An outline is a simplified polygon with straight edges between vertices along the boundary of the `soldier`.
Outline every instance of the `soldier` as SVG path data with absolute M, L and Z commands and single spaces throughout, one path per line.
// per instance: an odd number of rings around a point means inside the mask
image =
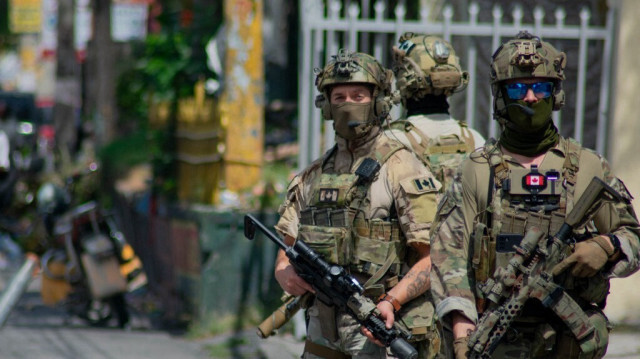
M 454 50 L 450 43 L 437 36 L 417 34 L 408 31 L 399 38 L 399 47 L 393 46 L 393 70 L 396 80 L 396 87 L 399 91 L 407 115 L 405 119 L 392 122 L 386 134 L 390 137 L 398 140 L 413 150 L 416 155 L 430 168 L 439 181 L 443 183 L 442 192 L 451 183 L 457 167 L 475 148 L 483 145 L 485 140 L 478 132 L 467 127 L 466 123 L 453 119 L 449 113 L 449 105 L 447 98 L 453 94 L 464 90 L 468 82 L 468 73 L 462 70 Z M 453 341 L 451 332 L 448 328 L 444 328 L 442 342 L 443 355 L 449 359 L 454 355 L 449 351 Z
M 280 210 L 281 217 L 275 228 L 289 246 L 299 237 L 330 262 L 342 265 L 364 285 L 365 295 L 374 300 L 388 328 L 395 323 L 409 332 L 421 358 L 432 358 L 439 348 L 439 338 L 433 328 L 433 304 L 427 299 L 430 264 L 428 235 L 437 205 L 436 195 L 441 185 L 423 164 L 400 143 L 382 135 L 381 122 L 387 118 L 390 107 L 390 71 L 385 69 L 372 57 L 366 54 L 349 52 L 342 49 L 322 70 L 317 69 L 316 85 L 321 94 L 315 100 L 325 120 L 333 120 L 336 137 L 336 145 L 294 178 L 289 186 L 285 201 Z M 308 322 L 304 358 L 389 358 L 386 349 L 374 344 L 372 335 L 346 314 L 315 300 L 306 312 Z M 294 271 L 282 249 L 276 258 L 275 277 L 285 291 L 297 296 L 313 290 Z
M 407 113 L 406 119 L 393 122 L 386 134 L 400 141 L 413 150 L 419 158 L 428 165 L 436 177 L 447 186 L 451 181 L 456 168 L 470 152 L 484 144 L 484 138 L 476 131 L 467 127 L 466 123 L 452 118 L 449 113 L 448 97 L 465 89 L 468 82 L 468 73 L 462 70 L 454 49 L 448 42 L 439 37 L 416 34 L 408 31 L 399 38 L 400 45 L 393 47 L 393 69 L 396 79 L 396 85 Z
M 556 314 L 539 301 L 528 299 L 492 353 L 494 358 L 599 358 L 604 355 L 608 341 L 609 324 L 603 313 L 610 278 L 628 276 L 638 269 L 640 243 L 638 222 L 630 202 L 632 198 L 622 182 L 612 175 L 606 160 L 573 140 L 560 136 L 551 118 L 552 111 L 560 109 L 564 102 L 563 82 L 566 55 L 528 32 L 522 32 L 501 46 L 493 55 L 490 71 L 495 119 L 501 124 L 500 140 L 489 140 L 484 148 L 473 153 L 463 163 L 451 186 L 440 203 L 431 240 L 433 265 L 431 279 L 437 314 L 444 324 L 452 327 L 455 340 L 453 346 L 456 359 L 467 358 L 469 335 L 482 331 L 482 327 L 476 328 L 478 317 L 487 307 L 484 289 L 495 277 L 493 268 L 504 268 L 516 254 L 513 245 L 518 245 L 529 228 L 537 227 L 545 234 L 555 234 L 578 198 L 580 198 L 593 177 L 601 178 L 621 195 L 617 202 L 605 204 L 583 228 L 577 228 L 572 234 L 577 243 L 569 248 L 565 258 L 552 272 L 566 294 L 579 305 L 575 310 Z M 578 340 L 567 325 L 572 320 L 582 321 L 594 330 Z M 546 180 L 559 191 L 532 197 Z

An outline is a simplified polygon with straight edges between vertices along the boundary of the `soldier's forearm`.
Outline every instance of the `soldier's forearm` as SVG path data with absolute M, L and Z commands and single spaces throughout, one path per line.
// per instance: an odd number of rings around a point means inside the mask
M 451 313 L 452 321 L 452 328 L 453 334 L 455 339 L 461 338 L 469 336 L 469 333 L 476 329 L 474 323 L 465 316 L 459 312 L 456 311 Z
M 421 257 L 411 268 L 408 272 L 396 286 L 389 291 L 389 294 L 394 296 L 402 305 L 408 302 L 422 294 L 430 288 L 430 277 L 431 261 L 428 246 L 423 246 L 426 247 L 419 250 Z

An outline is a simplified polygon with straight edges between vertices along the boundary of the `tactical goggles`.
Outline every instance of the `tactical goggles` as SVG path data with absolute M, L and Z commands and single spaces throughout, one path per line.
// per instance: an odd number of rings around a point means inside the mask
M 529 84 L 523 83 L 512 83 L 505 85 L 506 92 L 508 97 L 513 100 L 521 100 L 525 98 L 528 91 L 530 88 L 532 90 L 536 98 L 541 99 L 551 96 L 553 89 L 553 82 L 537 82 Z

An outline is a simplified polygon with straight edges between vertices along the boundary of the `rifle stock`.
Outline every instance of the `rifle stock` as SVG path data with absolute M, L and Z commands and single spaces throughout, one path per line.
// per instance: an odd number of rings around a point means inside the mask
M 244 218 L 244 234 L 250 240 L 254 238 L 257 228 L 284 251 L 297 274 L 314 288 L 317 299 L 330 306 L 335 306 L 348 313 L 371 332 L 373 336 L 390 349 L 394 355 L 401 359 L 413 359 L 417 357 L 417 350 L 406 341 L 411 338 L 409 334 L 395 326 L 389 329 L 385 325 L 375 304 L 372 300 L 363 295 L 364 289 L 354 277 L 347 273 L 345 269 L 338 265 L 328 263 L 300 239 L 296 240 L 293 246 L 288 246 L 277 236 L 251 215 L 247 214 Z
M 559 315 L 559 310 L 581 311 L 579 306 L 554 280 L 552 269 L 563 260 L 564 249 L 569 244 L 573 230 L 587 223 L 603 204 L 621 198 L 615 190 L 598 177 L 593 177 L 587 188 L 577 201 L 558 232 L 551 238 L 547 238 L 539 228 L 533 227 L 525 234 L 519 246 L 515 246 L 516 253 L 506 267 L 497 268 L 493 277 L 480 287 L 489 301 L 489 307 L 483 314 L 469 340 L 469 358 L 489 358 L 510 326 L 520 313 L 526 301 L 533 298 L 538 300 L 545 306 Z M 563 321 L 579 341 L 594 330 L 593 326 L 580 316 L 576 315 Z
M 284 303 L 263 321 L 257 328 L 257 335 L 262 338 L 265 339 L 276 333 L 276 331 L 289 321 L 301 308 L 306 308 L 307 304 L 312 297 L 311 293 L 307 292 L 301 296 L 295 297 L 296 296 L 287 295 L 284 299 Z

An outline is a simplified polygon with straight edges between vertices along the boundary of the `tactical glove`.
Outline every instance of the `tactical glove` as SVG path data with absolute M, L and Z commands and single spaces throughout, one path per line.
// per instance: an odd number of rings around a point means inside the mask
M 453 347 L 455 359 L 467 359 L 468 357 L 468 353 L 469 349 L 468 345 L 469 341 L 469 336 L 465 336 L 454 340 L 453 343 Z
M 572 254 L 553 268 L 553 275 L 557 275 L 563 272 L 569 267 L 573 265 L 573 269 L 571 270 L 571 274 L 576 277 L 590 277 L 596 274 L 606 263 L 613 251 L 609 248 L 608 244 L 603 236 L 599 236 L 576 244 Z

